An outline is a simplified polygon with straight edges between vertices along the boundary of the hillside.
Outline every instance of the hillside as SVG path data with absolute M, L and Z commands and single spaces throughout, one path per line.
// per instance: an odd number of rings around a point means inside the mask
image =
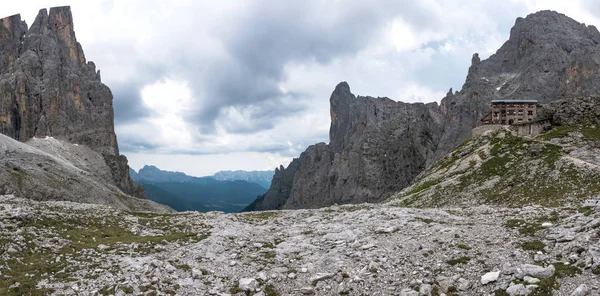
M 557 206 L 565 206 L 577 204 L 600 193 L 600 98 L 561 99 L 548 107 L 554 125 L 551 130 L 534 138 L 517 136 L 513 127 L 506 126 L 500 130 L 489 130 L 480 135 L 469 138 L 450 154 L 417 177 L 413 184 L 393 197 L 401 206 L 430 207 L 489 204 L 518 207 L 530 205 Z M 581 112 L 570 112 L 579 108 Z
M 490 57 L 482 61 L 475 52 L 464 84 L 458 92 L 450 89 L 439 105 L 418 103 L 410 104 L 394 101 L 388 98 L 375 98 L 367 96 L 355 96 L 347 83 L 340 83 L 331 94 L 330 101 L 331 124 L 329 135 L 329 144 L 319 143 L 311 146 L 287 167 L 277 170 L 269 191 L 257 199 L 248 210 L 294 209 L 323 207 L 327 205 L 382 201 L 409 185 L 422 172 L 454 149 L 471 135 L 471 129 L 479 125 L 482 117 L 490 111 L 490 102 L 494 99 L 530 99 L 545 104 L 564 98 L 600 95 L 600 32 L 593 26 L 582 24 L 563 14 L 552 11 L 540 11 L 516 20 L 508 40 Z
M 107 205 L 126 210 L 144 210 L 162 212 L 168 212 L 173 211 L 166 207 L 147 200 L 129 197 L 112 182 L 111 170 L 106 164 L 102 155 L 86 146 L 73 144 L 49 137 L 41 139 L 35 137 L 24 144 L 0 133 L 0 192 L 21 196 L 36 200 L 64 200 Z

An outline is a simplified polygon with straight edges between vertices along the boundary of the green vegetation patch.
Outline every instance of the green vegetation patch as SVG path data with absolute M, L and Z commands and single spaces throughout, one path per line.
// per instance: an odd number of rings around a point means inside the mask
M 544 251 L 545 245 L 544 243 L 539 240 L 535 240 L 531 241 L 528 241 L 522 242 L 518 244 L 520 248 L 524 249 L 522 250 L 535 251 Z
M 464 256 L 459 258 L 448 260 L 447 263 L 448 264 L 453 266 L 459 264 L 464 264 L 468 263 L 471 259 L 471 258 L 467 256 Z

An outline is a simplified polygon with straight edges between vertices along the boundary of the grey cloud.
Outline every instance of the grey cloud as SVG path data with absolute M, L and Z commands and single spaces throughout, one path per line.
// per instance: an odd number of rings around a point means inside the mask
M 384 5 L 374 5 L 369 1 L 354 1 L 342 2 L 338 5 L 327 4 L 317 1 L 286 2 L 278 1 L 261 1 L 246 12 L 245 16 L 238 20 L 231 26 L 225 26 L 220 32 L 229 59 L 215 61 L 207 66 L 208 75 L 204 78 L 209 82 L 194 90 L 198 97 L 204 96 L 206 98 L 189 116 L 188 120 L 199 126 L 203 132 L 209 132 L 218 118 L 219 112 L 228 106 L 246 106 L 269 101 L 277 102 L 284 94 L 279 88 L 279 83 L 285 80 L 285 65 L 292 62 L 314 62 L 326 64 L 336 57 L 355 53 L 367 46 L 376 33 L 393 15 L 393 6 L 400 8 L 397 1 L 384 1 Z M 303 111 L 296 106 L 280 105 L 275 114 L 270 114 L 270 121 L 265 121 L 264 129 L 269 129 L 276 120 Z M 250 131 L 260 130 L 259 125 Z M 238 129 L 239 132 L 248 132 L 249 130 Z M 259 115 L 253 119 L 261 120 Z
M 143 103 L 140 94 L 141 85 L 119 84 L 111 87 L 113 94 L 113 107 L 115 115 L 115 124 L 123 124 L 137 121 L 150 116 L 151 112 Z

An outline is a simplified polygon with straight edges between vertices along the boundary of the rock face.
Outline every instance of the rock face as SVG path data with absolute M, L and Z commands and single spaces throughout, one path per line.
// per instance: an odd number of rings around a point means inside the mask
M 46 9 L 41 10 L 30 28 L 16 15 L 0 20 L 0 132 L 13 138 L 24 142 L 34 137 L 50 136 L 73 143 L 85 145 L 102 154 L 112 173 L 113 182 L 126 193 L 144 198 L 145 194 L 143 188 L 134 184 L 129 175 L 126 157 L 120 155 L 114 130 L 114 119 L 111 90 L 101 82 L 100 75 L 93 62 L 86 61 L 81 45 L 77 42 L 73 28 L 73 20 L 69 7 L 53 7 L 48 13 Z
M 516 20 L 509 39 L 495 54 L 483 61 L 474 53 L 465 83 L 460 91 L 454 93 L 450 90 L 439 106 L 435 104 L 406 104 L 383 98 L 359 97 L 352 95 L 346 82 L 339 84 L 331 96 L 331 122 L 329 146 L 322 143 L 310 147 L 287 168 L 278 170 L 270 190 L 247 209 L 260 210 L 289 208 L 311 208 L 340 203 L 352 203 L 380 201 L 408 185 L 421 172 L 446 155 L 471 135 L 471 129 L 480 124 L 480 120 L 490 109 L 491 99 L 534 99 L 544 104 L 566 97 L 598 95 L 600 84 L 600 34 L 594 26 L 585 26 L 566 16 L 552 11 L 542 11 Z
M 442 119 L 437 110 L 437 104 L 408 104 L 391 100 L 387 98 L 355 97 L 351 92 L 347 83 L 342 82 L 336 88 L 331 97 L 331 113 L 330 144 L 319 143 L 310 147 L 286 169 L 281 168 L 276 171 L 271 188 L 262 199 L 249 207 L 257 210 L 264 209 L 283 208 L 287 209 L 320 207 L 336 203 L 340 204 L 381 201 L 386 193 L 396 191 L 408 185 L 411 180 L 426 167 L 427 159 L 432 157 L 441 136 Z

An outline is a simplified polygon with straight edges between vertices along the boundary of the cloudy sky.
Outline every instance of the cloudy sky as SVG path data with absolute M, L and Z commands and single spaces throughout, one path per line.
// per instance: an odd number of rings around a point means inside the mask
M 329 114 L 329 96 L 338 82 L 347 80 L 354 94 L 389 97 L 394 100 L 409 102 L 439 101 L 451 86 L 455 91 L 462 87 L 473 52 L 478 52 L 483 59 L 494 53 L 508 37 L 515 18 L 544 9 L 557 10 L 581 22 L 600 26 L 600 9 L 594 0 L 551 1 L 547 0 L 477 1 L 449 0 L 380 0 L 283 1 L 219 0 L 212 1 L 176 0 L 141 0 L 31 1 L 21 0 L 1 4 L 0 15 L 5 16 L 19 13 L 30 26 L 40 8 L 67 5 L 72 7 L 76 34 L 88 60 L 94 61 L 114 96 L 116 130 L 121 151 L 136 170 L 146 164 L 153 164 L 163 169 L 182 171 L 196 176 L 208 175 L 220 170 L 263 170 L 286 164 L 313 143 L 328 142 Z

